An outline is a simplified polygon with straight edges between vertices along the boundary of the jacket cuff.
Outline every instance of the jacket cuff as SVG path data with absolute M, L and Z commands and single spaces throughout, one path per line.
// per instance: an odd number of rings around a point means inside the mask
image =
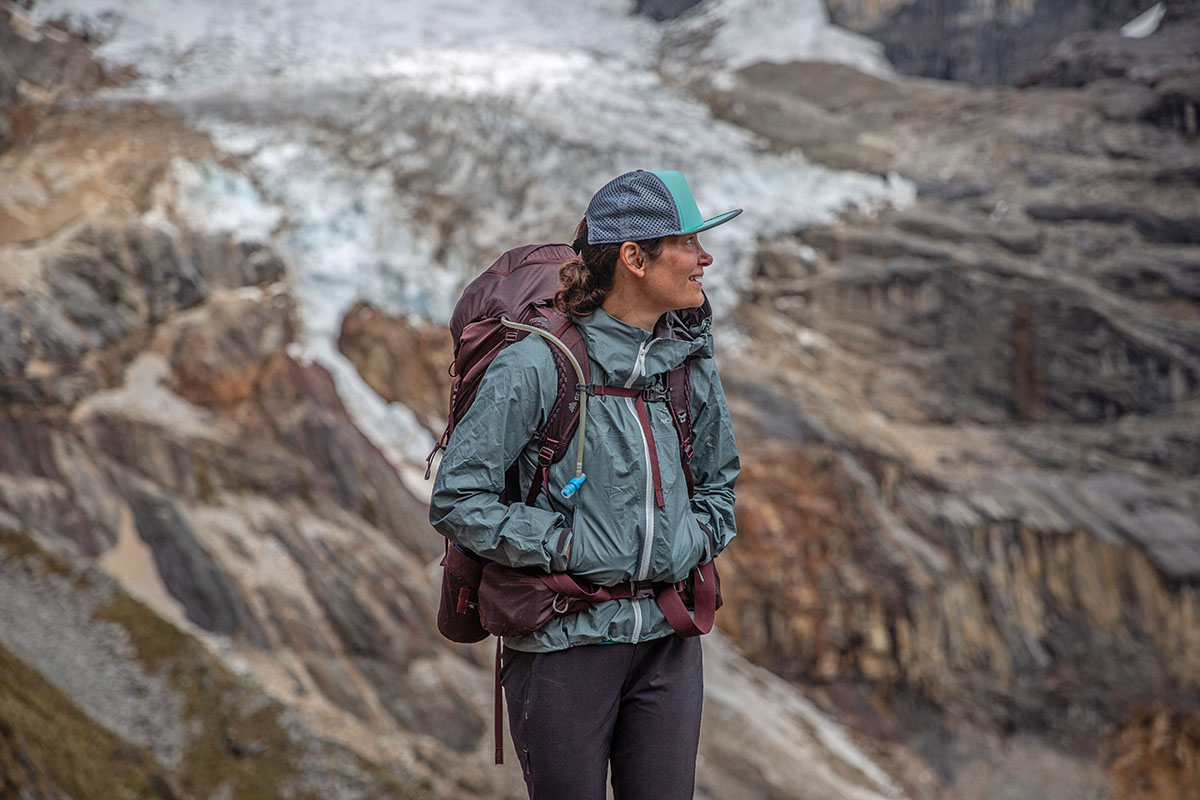
M 550 558 L 550 569 L 551 573 L 567 572 L 569 567 L 569 558 L 570 550 L 573 539 L 573 530 L 570 526 L 560 529 L 554 542 Z
M 715 534 L 711 526 L 697 519 L 697 523 L 704 535 L 704 552 L 700 563 L 705 563 L 713 558 L 717 551 L 717 543 L 715 538 Z

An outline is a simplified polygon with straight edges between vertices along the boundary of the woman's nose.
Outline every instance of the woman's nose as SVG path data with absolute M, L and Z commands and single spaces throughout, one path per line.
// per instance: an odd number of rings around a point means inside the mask
M 701 267 L 713 264 L 713 258 L 702 246 L 698 244 L 699 254 L 699 263 Z

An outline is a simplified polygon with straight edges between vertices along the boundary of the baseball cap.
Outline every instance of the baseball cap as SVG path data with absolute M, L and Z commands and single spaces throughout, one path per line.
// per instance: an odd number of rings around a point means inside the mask
M 683 174 L 674 170 L 635 170 L 619 176 L 598 190 L 589 203 L 586 213 L 589 244 L 613 243 L 644 240 L 704 231 L 728 221 L 742 212 L 740 208 L 704 220 Z

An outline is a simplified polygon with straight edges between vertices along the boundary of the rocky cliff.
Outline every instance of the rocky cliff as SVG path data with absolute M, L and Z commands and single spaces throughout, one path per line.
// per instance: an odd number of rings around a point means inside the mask
M 1188 18 L 1194 11 L 1194 0 L 1170 0 L 1157 4 L 1143 0 L 1105 0 L 1099 3 L 1082 0 L 890 0 L 824 0 L 830 19 L 838 26 L 865 35 L 882 44 L 888 61 L 898 72 L 912 76 L 955 81 L 977 86 L 1010 85 L 1020 81 L 1055 49 L 1072 48 L 1097 38 L 1120 42 L 1117 30 L 1145 15 L 1135 32 L 1154 28 L 1152 23 Z M 637 0 L 633 10 L 658 21 L 683 17 L 699 4 L 697 0 Z M 1169 41 L 1171 37 L 1157 37 L 1153 46 L 1168 54 L 1177 46 L 1189 47 L 1190 41 Z
M 1200 697 L 1199 595 L 1200 407 L 1200 155 L 1189 115 L 1159 113 L 1168 95 L 1153 75 L 1195 80 L 1194 46 L 1167 48 L 1151 39 L 1122 41 L 1122 70 L 1095 67 L 1080 81 L 1053 80 L 1096 50 L 1066 44 L 1022 90 L 969 91 L 949 84 L 892 83 L 817 64 L 761 65 L 741 71 L 735 85 L 708 89 L 714 108 L 785 147 L 811 139 L 813 158 L 901 172 L 919 185 L 918 203 L 902 212 L 807 229 L 761 246 L 755 283 L 739 312 L 749 340 L 725 370 L 748 463 L 739 492 L 739 546 L 729 554 L 730 607 L 723 624 L 748 653 L 785 677 L 828 682 L 828 701 L 881 739 L 907 742 L 926 757 L 954 796 L 1190 796 L 1200 790 L 1190 718 Z M 1163 41 L 1200 42 L 1200 16 L 1166 21 Z M 1157 751 L 1144 745 L 1151 726 L 1161 733 Z
M 1105 0 L 1099 3 L 1082 0 L 1004 0 L 983 3 L 970 0 L 936 0 L 916 3 L 911 0 L 826 0 L 833 22 L 884 43 L 888 58 L 898 71 L 909 75 L 958 81 L 980 86 L 1012 84 L 1066 36 L 1101 31 L 1115 31 L 1155 5 L 1143 0 Z M 1184 5 L 1188 0 L 1164 5 Z

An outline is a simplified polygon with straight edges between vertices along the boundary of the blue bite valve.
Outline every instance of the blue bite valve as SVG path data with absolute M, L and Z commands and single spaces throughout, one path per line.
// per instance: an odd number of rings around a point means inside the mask
M 572 479 L 565 485 L 561 491 L 561 493 L 564 498 L 568 498 L 574 495 L 582 484 L 587 480 L 587 475 L 581 474 Z

